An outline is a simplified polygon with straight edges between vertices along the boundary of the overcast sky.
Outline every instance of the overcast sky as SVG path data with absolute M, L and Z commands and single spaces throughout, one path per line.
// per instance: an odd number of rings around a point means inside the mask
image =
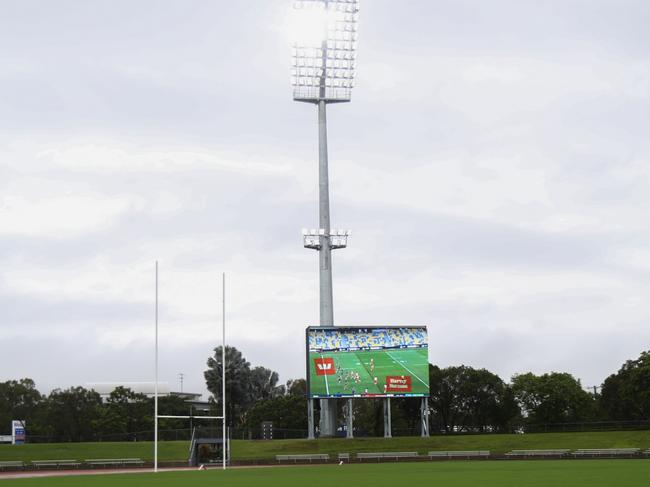
M 4 0 L 0 22 L 0 380 L 32 377 L 41 391 L 96 381 L 153 381 L 154 261 L 160 260 L 161 379 L 177 389 L 179 372 L 185 373 L 185 390 L 204 391 L 204 364 L 220 337 L 221 271 L 227 272 L 227 341 L 241 350 L 251 363 L 278 370 L 282 381 L 304 376 L 304 327 L 318 322 L 317 252 L 302 249 L 301 227 L 317 227 L 317 132 L 315 107 L 292 101 L 289 80 L 288 0 L 207 1 L 56 1 Z M 366 0 L 362 2 L 357 82 L 352 103 L 329 107 L 332 226 L 353 230 L 349 248 L 334 253 L 334 303 L 336 324 L 427 324 L 432 364 L 484 366 L 507 380 L 515 373 L 567 371 L 592 387 L 650 346 L 650 137 L 650 3 L 645 0 L 404 0 Z

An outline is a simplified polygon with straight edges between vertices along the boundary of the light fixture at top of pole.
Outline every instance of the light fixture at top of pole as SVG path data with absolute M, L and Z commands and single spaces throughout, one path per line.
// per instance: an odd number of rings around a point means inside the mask
M 292 40 L 292 60 L 291 77 L 294 100 L 315 103 L 320 101 L 333 102 L 343 102 L 350 101 L 355 79 L 359 0 L 299 0 L 294 3 L 294 7 L 289 24 Z

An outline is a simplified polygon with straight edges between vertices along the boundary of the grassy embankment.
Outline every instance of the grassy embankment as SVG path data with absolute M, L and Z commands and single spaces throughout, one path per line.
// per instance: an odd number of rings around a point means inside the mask
M 513 449 L 582 448 L 613 448 L 636 447 L 646 449 L 650 448 L 650 431 L 624 431 L 616 432 L 561 433 L 513 435 L 464 435 L 434 436 L 429 438 L 405 437 L 388 439 L 378 438 L 362 438 L 349 440 L 341 438 L 315 440 L 288 440 L 258 441 L 232 440 L 232 455 L 234 460 L 273 459 L 275 454 L 288 453 L 329 453 L 371 451 L 416 451 L 423 455 L 430 450 L 489 450 L 495 454 L 502 454 Z M 90 443 L 29 444 L 20 446 L 0 445 L 0 460 L 20 460 L 25 461 L 51 459 L 126 458 L 133 457 L 151 461 L 153 457 L 153 444 L 149 442 L 100 442 Z M 159 443 L 159 461 L 185 461 L 188 457 L 189 441 L 171 441 Z

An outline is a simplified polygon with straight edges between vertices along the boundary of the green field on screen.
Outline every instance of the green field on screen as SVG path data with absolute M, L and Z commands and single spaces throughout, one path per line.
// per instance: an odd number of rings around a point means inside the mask
M 428 371 L 428 351 L 426 347 L 418 348 L 323 352 L 309 352 L 309 367 L 310 395 L 314 397 L 335 396 L 339 397 L 369 395 L 414 395 L 429 396 Z M 402 390 L 387 388 L 387 380 L 389 384 L 404 383 Z M 317 370 L 319 363 L 328 365 L 326 370 Z M 399 384 L 391 387 L 400 387 Z

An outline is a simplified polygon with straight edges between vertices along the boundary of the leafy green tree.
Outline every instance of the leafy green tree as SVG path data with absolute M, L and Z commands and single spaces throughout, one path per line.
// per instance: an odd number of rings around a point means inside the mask
M 246 423 L 246 413 L 256 402 L 280 396 L 284 393 L 284 386 L 278 386 L 278 373 L 264 367 L 256 367 L 252 369 L 249 362 L 245 359 L 241 352 L 234 347 L 226 346 L 225 352 L 226 358 L 226 408 L 227 420 L 231 426 Z M 221 407 L 222 386 L 221 347 L 216 347 L 213 355 L 207 361 L 208 368 L 204 373 L 208 390 L 212 393 L 212 400 L 219 411 Z
M 96 392 L 79 387 L 73 387 L 62 391 L 56 388 L 47 398 L 46 418 L 48 433 L 54 441 L 91 441 L 97 438 L 102 419 L 102 403 L 100 395 Z
M 146 395 L 133 392 L 130 388 L 119 386 L 112 391 L 104 405 L 104 409 L 108 410 L 111 414 L 118 418 L 120 427 L 119 431 L 112 431 L 115 433 L 133 433 L 148 430 L 153 427 L 153 409 L 150 401 Z
M 244 358 L 241 352 L 234 347 L 226 346 L 225 352 L 226 367 L 225 371 L 226 377 L 226 409 L 227 421 L 232 426 L 241 421 L 252 402 L 252 398 L 250 381 L 251 375 L 250 363 Z M 218 410 L 221 410 L 222 386 L 222 346 L 214 348 L 214 355 L 208 359 L 207 364 L 208 368 L 204 373 L 208 390 L 213 394 L 212 398 Z
M 420 398 L 391 398 L 391 423 L 393 431 L 397 433 L 402 431 L 407 434 L 414 434 L 420 429 L 421 413 L 420 409 L 421 405 Z M 382 409 L 382 428 L 383 426 L 383 407 Z
M 354 418 L 354 427 L 361 435 L 379 436 L 383 435 L 383 401 L 379 399 L 365 399 L 361 400 L 355 400 L 353 404 Z
M 531 373 L 516 375 L 512 378 L 512 386 L 516 399 L 523 411 L 528 423 L 560 423 L 565 422 L 588 421 L 593 419 L 595 412 L 595 402 L 593 396 L 584 390 L 578 380 L 568 373 L 561 373 L 553 372 L 537 376 Z
M 159 397 L 159 414 L 164 415 L 171 415 L 186 416 L 191 414 L 196 416 L 200 414 L 193 410 L 191 405 L 187 403 L 183 397 L 172 395 Z M 164 418 L 159 420 L 159 428 L 172 430 L 177 429 L 185 429 L 190 426 L 205 427 L 207 423 L 189 421 L 185 419 L 174 419 Z M 153 397 L 149 401 L 149 408 L 153 412 Z
M 0 433 L 6 432 L 10 434 L 11 420 L 23 420 L 27 421 L 28 433 L 31 434 L 37 432 L 40 426 L 37 421 L 39 404 L 43 401 L 43 397 L 36 388 L 33 380 L 28 378 L 24 378 L 17 381 L 12 380 L 0 383 Z
M 119 413 L 117 410 L 102 405 L 98 409 L 98 415 L 95 423 L 97 436 L 103 439 L 110 438 L 110 435 L 122 435 L 127 431 L 126 427 L 125 420 Z M 122 440 L 123 438 L 117 436 L 116 440 Z
M 643 351 L 637 360 L 627 360 L 617 373 L 609 376 L 603 383 L 599 400 L 601 407 L 609 419 L 618 420 L 645 420 L 650 419 L 650 351 Z
M 503 431 L 508 430 L 511 424 L 520 414 L 512 392 L 507 384 L 495 374 L 483 369 L 476 369 L 465 366 L 458 366 L 441 369 L 436 366 L 430 365 L 430 374 L 431 408 L 433 412 L 432 425 L 438 430 L 447 432 L 474 431 Z
M 252 401 L 257 401 L 269 399 L 283 395 L 285 391 L 284 386 L 278 386 L 279 377 L 278 373 L 261 366 L 257 366 L 250 371 L 250 392 Z
M 273 421 L 274 428 L 284 429 L 301 430 L 307 429 L 307 398 L 295 395 L 285 395 L 259 401 L 249 410 L 246 418 L 248 426 L 253 429 L 258 429 L 263 421 Z
M 298 396 L 302 397 L 307 395 L 307 385 L 306 380 L 301 378 L 302 379 L 288 380 L 285 387 L 286 393 L 293 396 Z

